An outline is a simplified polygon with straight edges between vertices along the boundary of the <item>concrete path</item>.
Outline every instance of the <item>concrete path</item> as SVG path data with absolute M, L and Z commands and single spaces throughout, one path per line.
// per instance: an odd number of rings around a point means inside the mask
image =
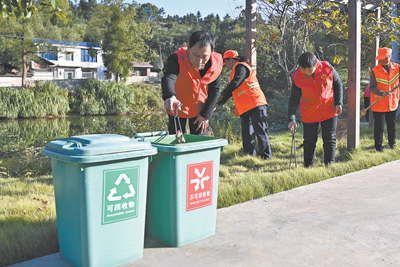
M 400 161 L 394 161 L 386 164 L 309 185 L 230 207 L 218 210 L 216 235 L 195 243 L 178 248 L 157 247 L 147 240 L 143 258 L 122 266 L 126 267 L 187 266 L 193 267 L 214 266 L 332 266 L 400 266 Z M 57 253 L 15 265 L 17 267 L 39 267 L 43 266 L 64 267 L 69 266 L 60 259 L 61 254 Z

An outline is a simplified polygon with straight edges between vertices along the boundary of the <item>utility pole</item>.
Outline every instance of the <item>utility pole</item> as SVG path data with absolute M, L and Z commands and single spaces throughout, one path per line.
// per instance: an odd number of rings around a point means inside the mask
M 256 73 L 257 62 L 256 61 L 256 29 L 257 7 L 256 0 L 246 0 L 246 55 L 246 61 L 252 68 L 255 73 Z
M 395 32 L 393 32 L 393 34 L 396 38 L 396 40 L 392 41 L 392 57 L 391 61 L 395 63 L 399 63 L 399 53 L 398 34 Z M 398 17 L 399 13 L 398 12 L 398 5 L 400 1 L 396 0 L 398 1 L 392 1 L 393 3 L 393 7 L 392 16 L 394 17 Z
M 376 35 L 372 45 L 371 54 L 371 63 L 370 70 L 372 70 L 377 64 L 378 63 L 376 59 L 375 59 L 377 55 L 379 47 L 380 36 L 379 35 Z M 379 23 L 381 16 L 381 8 L 379 7 L 377 7 L 374 12 L 375 12 L 375 17 L 378 22 Z M 369 119 L 368 124 L 369 128 L 372 128 L 373 126 L 373 117 L 371 109 L 368 110 L 369 114 Z
M 348 34 L 349 38 L 348 53 L 349 57 L 348 66 L 348 97 L 347 136 L 347 146 L 348 150 L 353 150 L 358 147 L 359 143 L 360 129 L 360 83 L 361 61 L 361 0 L 349 0 L 348 4 L 349 20 L 348 22 L 349 30 Z

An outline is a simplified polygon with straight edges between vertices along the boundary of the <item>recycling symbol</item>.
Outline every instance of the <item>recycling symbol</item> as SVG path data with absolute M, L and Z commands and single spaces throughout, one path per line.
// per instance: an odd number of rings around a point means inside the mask
M 118 201 L 122 199 L 122 197 L 126 199 L 127 199 L 130 197 L 134 197 L 136 193 L 129 177 L 125 174 L 120 174 L 117 179 L 115 183 L 116 186 L 111 189 L 109 194 L 106 198 L 110 201 Z M 124 193 L 121 197 L 117 191 L 117 186 L 119 189 L 119 186 L 122 181 L 123 179 L 125 183 L 128 184 L 129 192 Z

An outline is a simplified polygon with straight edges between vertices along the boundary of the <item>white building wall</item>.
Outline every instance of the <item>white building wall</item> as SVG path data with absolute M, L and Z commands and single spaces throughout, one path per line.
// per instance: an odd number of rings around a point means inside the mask
M 22 78 L 20 77 L 0 77 L 0 87 L 18 87 L 22 86 Z
M 59 50 L 57 54 L 57 60 L 47 60 L 54 64 L 57 71 L 52 79 L 65 79 L 71 75 L 66 75 L 73 70 L 74 74 L 74 79 L 79 79 L 83 78 L 82 69 L 92 69 L 95 77 L 101 79 L 102 76 L 104 80 L 104 73 L 105 69 L 102 58 L 102 52 L 100 48 L 93 48 L 97 50 L 97 62 L 85 62 L 81 61 L 82 57 L 81 53 L 82 49 L 89 50 L 89 47 L 81 46 L 68 46 L 55 44 L 54 46 L 58 46 Z M 70 53 L 74 54 L 72 60 L 70 60 L 68 54 Z M 101 73 L 95 73 L 99 70 L 101 70 Z

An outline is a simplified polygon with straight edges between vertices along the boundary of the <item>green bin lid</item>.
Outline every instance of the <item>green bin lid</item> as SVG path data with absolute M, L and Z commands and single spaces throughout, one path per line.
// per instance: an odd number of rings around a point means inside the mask
M 196 135 L 188 134 L 184 134 L 186 142 L 184 143 L 179 143 L 175 135 L 170 135 L 154 136 L 143 139 L 149 142 L 153 145 L 152 146 L 156 147 L 159 152 L 186 152 L 193 151 L 193 152 L 201 150 L 213 149 L 218 147 L 222 148 L 224 146 L 228 144 L 227 140 L 225 139 L 214 137 Z
M 44 155 L 66 161 L 73 162 L 78 162 L 85 163 L 101 161 L 115 160 L 127 158 L 152 155 L 156 154 L 156 150 L 151 146 L 150 142 L 143 142 L 136 140 L 134 140 L 126 136 L 114 134 L 95 134 L 91 135 L 72 136 L 68 138 L 53 140 L 41 151 Z

